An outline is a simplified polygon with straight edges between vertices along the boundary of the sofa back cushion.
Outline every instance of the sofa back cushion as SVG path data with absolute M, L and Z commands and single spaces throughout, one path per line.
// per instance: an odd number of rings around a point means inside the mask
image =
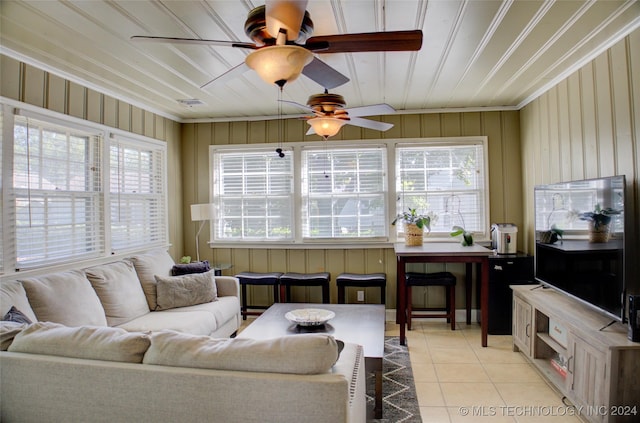
M 21 280 L 32 308 L 38 321 L 46 321 L 59 323 L 68 326 L 81 326 L 85 325 L 106 326 L 107 322 L 104 310 L 96 293 L 85 276 L 84 272 L 77 271 L 61 272 L 35 278 Z
M 214 271 L 203 273 L 186 274 L 181 276 L 163 277 L 156 274 L 157 288 L 157 306 L 156 310 L 164 310 L 173 308 L 190 306 L 214 301 L 217 297 L 217 292 L 215 280 Z
M 30 320 L 33 322 L 37 320 L 34 312 L 30 304 L 23 286 L 19 281 L 3 281 L 0 285 L 0 316 L 6 315 L 12 307 L 14 307 L 25 315 Z
M 77 358 L 137 363 L 141 363 L 142 359 L 150 344 L 150 339 L 148 334 L 137 332 L 129 332 L 123 329 L 108 327 L 69 327 L 49 322 L 38 322 L 28 326 L 16 335 L 8 349 L 11 352 L 32 353 Z
M 155 275 L 166 276 L 171 276 L 173 267 L 175 263 L 166 250 L 158 249 L 146 253 L 137 255 L 129 258 L 134 265 L 147 300 L 149 309 L 154 311 L 157 307 L 156 296 L 156 282 Z
M 119 261 L 86 269 L 85 274 L 99 297 L 106 314 L 107 322 L 110 326 L 116 326 L 134 319 L 150 312 L 147 301 L 133 264 L 127 261 Z
M 332 336 L 320 334 L 304 334 L 282 337 L 269 340 L 259 340 L 240 338 L 228 338 L 220 339 L 203 336 L 190 335 L 171 331 L 162 331 L 151 334 L 151 345 L 144 356 L 143 363 L 170 366 L 256 372 L 265 372 L 299 374 L 321 374 L 329 371 L 338 358 L 338 349 L 336 341 Z

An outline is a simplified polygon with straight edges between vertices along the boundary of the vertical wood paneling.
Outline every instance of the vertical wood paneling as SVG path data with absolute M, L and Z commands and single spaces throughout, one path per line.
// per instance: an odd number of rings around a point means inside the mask
M 86 88 L 72 82 L 67 83 L 68 96 L 67 113 L 70 115 L 80 119 L 85 119 L 86 97 Z
M 66 97 L 66 82 L 64 79 L 54 75 L 48 74 L 47 77 L 48 82 L 47 85 L 47 109 L 60 113 L 65 113 Z
M 104 100 L 103 109 L 103 117 L 105 125 L 113 127 L 117 127 L 118 117 L 118 104 L 117 100 L 109 96 L 105 96 Z
M 118 113 L 117 117 L 118 121 L 118 128 L 125 131 L 131 131 L 131 108 L 132 106 L 122 101 L 117 101 L 118 105 L 117 110 Z
M 640 125 L 638 121 L 640 106 L 640 59 L 635 52 L 640 51 L 640 29 L 628 36 L 521 110 L 520 117 L 522 127 L 523 187 L 526 192 L 524 229 L 527 235 L 525 250 L 532 253 L 534 246 L 534 223 L 532 194 L 535 185 L 556 182 L 563 180 L 592 178 L 625 174 L 627 182 L 627 197 L 625 205 L 625 245 L 628 251 L 625 273 L 629 293 L 640 294 L 640 287 L 637 281 L 640 273 L 638 261 L 633 259 L 639 256 L 638 241 L 640 234 L 638 219 L 640 207 L 640 186 L 638 179 L 640 172 Z M 549 173 L 538 174 L 539 163 L 554 161 L 554 154 L 563 156 Z M 540 148 L 545 142 L 545 135 L 558 132 L 558 139 L 551 143 L 558 144 L 559 148 Z M 570 161 L 564 159 L 565 154 L 570 154 Z M 562 167 L 571 167 L 568 172 Z
M 596 100 L 596 107 L 597 119 L 596 121 L 597 129 L 599 167 L 599 173 L 608 175 L 616 173 L 615 166 L 614 138 L 613 123 L 612 93 L 610 84 L 611 80 L 611 76 L 609 72 L 609 58 L 607 53 L 600 56 L 594 60 L 594 81 Z
M 103 95 L 90 89 L 87 94 L 86 119 L 93 122 L 100 123 L 102 122 L 102 111 Z
M 0 94 L 4 97 L 15 100 L 21 100 L 21 63 L 18 61 L 3 55 L 0 55 Z
M 581 77 L 581 89 L 580 93 L 582 110 L 582 119 L 585 171 L 586 178 L 594 178 L 598 176 L 599 157 L 598 154 L 599 150 L 597 136 L 597 128 L 596 101 L 594 85 L 595 82 L 593 70 L 593 63 L 587 65 L 580 71 Z
M 23 96 L 22 101 L 29 104 L 40 107 L 45 107 L 44 101 L 45 77 L 45 72 L 32 66 L 23 64 L 22 68 L 23 76 L 22 86 Z

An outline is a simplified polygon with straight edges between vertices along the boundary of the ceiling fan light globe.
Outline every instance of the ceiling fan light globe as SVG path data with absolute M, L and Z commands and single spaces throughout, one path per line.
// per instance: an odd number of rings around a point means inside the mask
M 336 135 L 340 130 L 342 126 L 347 122 L 342 119 L 333 118 L 329 117 L 317 117 L 307 120 L 307 123 L 314 129 L 315 133 L 325 138 L 331 137 Z
M 308 50 L 300 46 L 286 45 L 275 45 L 266 47 L 256 50 L 248 55 L 245 60 L 247 66 L 256 71 L 261 78 L 269 84 L 273 84 L 279 81 L 291 82 L 299 76 L 305 66 L 310 63 L 313 58 L 313 54 Z

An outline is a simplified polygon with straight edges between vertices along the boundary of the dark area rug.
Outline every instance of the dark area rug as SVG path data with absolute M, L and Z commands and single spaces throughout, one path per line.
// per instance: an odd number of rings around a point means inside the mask
M 383 365 L 383 418 L 367 420 L 369 422 L 402 423 L 422 423 L 408 350 L 406 346 L 399 345 L 399 337 L 385 337 Z M 374 391 L 373 374 L 367 376 L 367 407 L 372 409 L 374 402 Z

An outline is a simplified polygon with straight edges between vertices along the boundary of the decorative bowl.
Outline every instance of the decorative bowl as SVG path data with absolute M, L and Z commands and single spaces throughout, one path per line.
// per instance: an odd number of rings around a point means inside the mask
M 298 309 L 290 311 L 285 314 L 286 319 L 300 326 L 318 326 L 323 325 L 330 320 L 335 317 L 335 313 L 331 310 L 307 308 L 309 309 Z

